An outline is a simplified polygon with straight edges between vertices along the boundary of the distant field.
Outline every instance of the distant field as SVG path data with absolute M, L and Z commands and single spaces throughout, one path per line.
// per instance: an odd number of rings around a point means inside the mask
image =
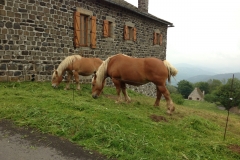
M 58 89 L 51 88 L 50 82 L 12 82 L 6 83 L 0 82 L 0 95 L 1 99 L 0 110 L 0 119 L 9 119 L 19 126 L 28 126 L 33 127 L 41 132 L 67 138 L 71 141 L 88 149 L 97 151 L 111 158 L 126 160 L 126 159 L 139 160 L 143 159 L 152 160 L 162 159 L 167 160 L 180 160 L 184 159 L 189 160 L 205 159 L 210 160 L 233 160 L 240 159 L 240 115 L 230 114 L 230 117 L 225 141 L 223 141 L 223 136 L 225 127 L 227 112 L 220 110 L 213 104 L 205 102 L 191 101 L 185 101 L 183 105 L 175 105 L 176 109 L 172 116 L 166 115 L 166 103 L 162 100 L 159 108 L 152 107 L 156 98 L 151 98 L 129 90 L 129 95 L 133 101 L 130 103 L 123 102 L 118 104 L 115 103 L 116 94 L 115 88 L 104 87 L 104 94 L 97 99 L 91 98 L 91 88 L 90 84 L 81 84 L 81 91 L 63 90 L 64 84 L 61 84 Z

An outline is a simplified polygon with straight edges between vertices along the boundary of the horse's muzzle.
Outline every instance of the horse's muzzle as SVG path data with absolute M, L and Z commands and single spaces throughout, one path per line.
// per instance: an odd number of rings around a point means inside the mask
M 53 84 L 52 85 L 53 88 L 57 88 L 57 85 Z
M 92 95 L 93 98 L 96 99 L 99 97 L 96 95 Z

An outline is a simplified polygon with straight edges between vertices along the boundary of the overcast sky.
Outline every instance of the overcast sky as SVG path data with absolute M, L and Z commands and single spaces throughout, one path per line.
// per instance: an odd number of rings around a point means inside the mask
M 232 68 L 236 68 L 232 72 L 240 71 L 240 0 L 149 0 L 149 5 L 148 12 L 153 15 L 173 23 L 175 27 L 168 28 L 167 47 L 167 60 L 171 62 L 172 64 L 185 63 L 205 66 L 211 68 L 220 68 L 232 66 Z M 136 6 L 138 6 L 138 0 L 124 0 Z

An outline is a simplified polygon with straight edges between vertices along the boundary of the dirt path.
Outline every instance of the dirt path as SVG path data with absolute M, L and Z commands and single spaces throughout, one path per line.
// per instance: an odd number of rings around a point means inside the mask
M 23 127 L 18 127 L 12 124 L 11 121 L 5 120 L 0 120 L 0 160 L 58 160 L 103 160 L 107 158 L 95 152 L 86 151 L 81 147 L 74 144 L 66 140 L 53 136 L 46 134 L 42 134 L 32 129 L 22 128 Z

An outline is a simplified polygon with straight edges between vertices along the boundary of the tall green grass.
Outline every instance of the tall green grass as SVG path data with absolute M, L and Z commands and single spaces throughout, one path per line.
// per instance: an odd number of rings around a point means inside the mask
M 172 116 L 166 115 L 166 102 L 162 99 L 159 107 L 153 107 L 155 98 L 148 97 L 129 90 L 129 95 L 132 99 L 132 103 L 115 103 L 116 98 L 115 89 L 108 87 L 104 88 L 104 94 L 97 99 L 91 98 L 91 88 L 90 84 L 81 84 L 81 91 L 63 90 L 63 84 L 57 89 L 52 89 L 50 82 L 16 82 L 6 83 L 0 82 L 0 95 L 1 99 L 0 110 L 0 119 L 11 119 L 16 125 L 33 127 L 41 132 L 63 137 L 90 150 L 95 150 L 111 158 L 124 159 L 146 159 L 151 160 L 162 159 L 166 160 L 187 159 L 191 160 L 202 159 L 214 159 L 231 160 L 240 159 L 240 155 L 230 150 L 229 146 L 233 144 L 240 145 L 240 117 L 231 113 L 226 140 L 223 142 L 223 138 L 226 116 L 226 111 L 221 111 L 213 104 L 204 102 L 190 101 L 184 101 L 183 105 L 176 105 L 176 110 Z M 165 121 L 156 122 L 151 119 L 151 115 L 161 116 Z

